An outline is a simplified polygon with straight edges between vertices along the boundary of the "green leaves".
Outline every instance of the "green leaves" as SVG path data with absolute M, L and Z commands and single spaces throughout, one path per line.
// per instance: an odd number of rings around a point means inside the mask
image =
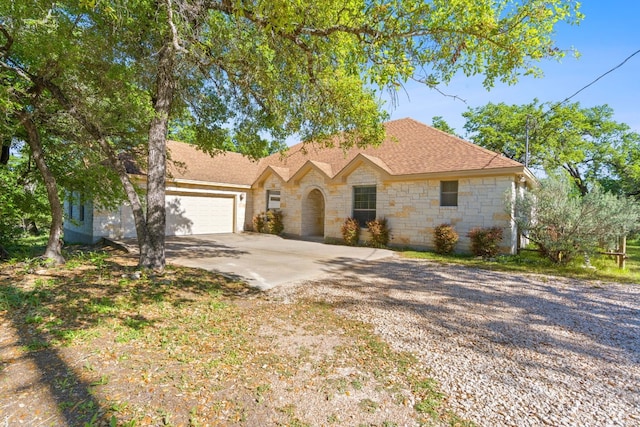
M 462 113 L 467 121 L 464 127 L 475 143 L 524 163 L 527 134 L 529 139 L 530 167 L 544 169 L 548 175 L 563 170 L 569 174 L 582 194 L 586 194 L 595 182 L 609 189 L 629 194 L 636 175 L 633 171 L 639 167 L 637 158 L 633 153 L 640 151 L 640 135 L 631 131 L 627 125 L 613 120 L 613 110 L 606 105 L 584 108 L 578 103 L 564 105 L 552 104 L 541 104 L 535 99 L 532 103 L 523 105 L 490 104 Z
M 640 206 L 631 199 L 604 192 L 597 185 L 590 193 L 583 197 L 578 194 L 566 179 L 550 178 L 542 181 L 541 186 L 533 191 L 517 198 L 513 206 L 514 218 L 520 229 L 542 252 L 544 256 L 557 263 L 565 263 L 575 256 L 582 253 L 592 253 L 600 247 L 615 243 L 616 238 L 626 235 L 640 228 Z
M 46 193 L 36 171 L 30 170 L 27 156 L 12 156 L 8 165 L 0 165 L 0 205 L 0 245 L 9 241 L 22 232 L 23 218 L 36 222 L 39 227 L 47 225 L 50 220 Z

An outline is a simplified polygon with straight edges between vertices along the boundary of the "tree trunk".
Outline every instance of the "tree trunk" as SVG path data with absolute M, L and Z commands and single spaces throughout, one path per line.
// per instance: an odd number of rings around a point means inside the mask
M 7 165 L 10 157 L 10 145 L 6 144 L 8 145 L 3 144 L 1 148 L 0 159 L 0 165 Z
M 132 208 L 138 241 L 140 247 L 146 246 L 149 238 L 143 207 L 134 185 L 128 175 L 125 166 L 116 153 L 113 148 L 105 138 L 100 130 L 74 103 L 70 101 L 59 87 L 54 83 L 47 79 L 38 79 L 37 83 L 47 88 L 50 92 L 67 111 L 70 115 L 74 117 L 92 137 L 96 140 L 107 157 L 108 161 L 117 173 L 130 203 Z
M 148 240 L 140 242 L 140 266 L 158 271 L 163 271 L 166 263 L 165 256 L 166 212 L 165 207 L 166 167 L 166 140 L 168 121 L 171 109 L 175 84 L 174 68 L 175 50 L 171 44 L 167 43 L 159 52 L 154 104 L 155 116 L 152 121 L 149 130 L 147 180 L 147 211 L 146 222 L 148 234 Z
M 589 191 L 588 187 L 582 177 L 580 172 L 577 167 L 570 164 L 566 164 L 562 166 L 569 174 L 573 180 L 580 192 L 583 198 Z
M 140 201 L 122 163 L 100 131 L 83 112 L 78 109 L 65 95 L 57 85 L 48 79 L 38 78 L 37 83 L 47 88 L 53 95 L 67 110 L 96 139 L 107 155 L 111 164 L 115 166 L 133 209 L 140 252 L 139 266 L 163 272 L 165 265 L 165 232 L 166 224 L 165 201 L 166 161 L 166 135 L 176 81 L 175 74 L 175 49 L 169 40 L 158 54 L 158 71 L 156 83 L 154 103 L 155 117 L 150 125 L 148 145 L 149 149 L 147 187 L 147 210 L 145 219 Z
M 44 256 L 44 258 L 51 260 L 56 265 L 65 263 L 62 253 L 63 209 L 59 196 L 57 184 L 55 178 L 45 162 L 39 132 L 29 113 L 24 111 L 20 113 L 20 120 L 26 131 L 27 135 L 27 141 L 31 150 L 33 158 L 40 173 L 44 181 L 48 199 L 51 211 L 52 219 L 48 241 Z

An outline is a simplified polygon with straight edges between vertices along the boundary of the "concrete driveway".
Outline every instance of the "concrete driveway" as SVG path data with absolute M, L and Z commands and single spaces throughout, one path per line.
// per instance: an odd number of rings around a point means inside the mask
M 358 264 L 362 269 L 362 264 L 370 261 L 395 256 L 392 251 L 381 249 L 332 245 L 315 242 L 286 239 L 273 235 L 250 233 L 240 234 L 220 234 L 174 237 L 167 237 L 166 246 L 167 261 L 173 264 L 204 269 L 221 273 L 227 276 L 243 280 L 263 291 L 284 283 L 317 279 L 334 271 Z

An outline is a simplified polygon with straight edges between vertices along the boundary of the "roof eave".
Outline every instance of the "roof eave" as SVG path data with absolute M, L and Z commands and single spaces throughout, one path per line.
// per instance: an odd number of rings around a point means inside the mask
M 508 167 L 484 169 L 458 170 L 431 172 L 408 174 L 404 174 L 388 175 L 386 181 L 402 181 L 419 180 L 436 179 L 460 177 L 478 177 L 501 176 L 510 175 L 515 177 L 518 176 L 522 176 L 529 181 L 536 182 L 535 178 L 528 169 L 523 166 L 516 166 L 512 167 Z
M 221 187 L 241 189 L 251 189 L 253 185 L 249 184 L 240 184 L 226 183 L 206 181 L 175 178 L 166 178 L 166 183 L 175 185 L 179 184 L 188 185 L 193 185 L 205 187 Z M 133 181 L 137 181 L 142 184 L 146 184 L 147 180 L 147 175 L 130 175 Z

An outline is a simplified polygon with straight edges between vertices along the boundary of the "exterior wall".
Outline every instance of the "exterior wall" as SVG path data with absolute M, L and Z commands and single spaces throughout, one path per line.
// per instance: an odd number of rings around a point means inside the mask
M 137 237 L 134 220 L 131 208 L 127 203 L 112 211 L 97 207 L 94 211 L 93 236 L 98 239 L 104 237 L 115 240 L 128 239 Z
M 100 240 L 100 237 L 95 237 L 93 234 L 94 210 L 93 203 L 90 201 L 83 203 L 84 209 L 84 217 L 81 221 L 80 211 L 81 207 L 79 197 L 75 194 L 63 201 L 63 208 L 66 217 L 64 223 L 64 238 L 65 242 L 70 243 L 93 244 Z
M 85 221 L 78 221 L 78 204 L 77 199 L 74 203 L 73 214 L 74 221 L 66 220 L 64 226 L 64 234 L 66 242 L 75 243 L 85 243 L 94 244 L 104 237 L 117 240 L 137 237 L 134 220 L 131 207 L 126 203 L 114 210 L 103 209 L 90 202 L 85 203 Z M 175 184 L 167 187 L 167 195 L 210 196 L 234 197 L 234 232 L 241 232 L 245 230 L 246 219 L 249 214 L 247 208 L 251 206 L 250 196 L 251 189 L 241 190 L 232 187 L 212 186 L 206 186 L 194 184 Z M 65 201 L 65 213 L 69 213 L 69 199 Z
M 289 211 L 291 204 L 292 192 L 284 190 L 284 182 L 278 176 L 271 174 L 265 181 L 262 186 L 256 187 L 252 190 L 251 201 L 252 210 L 248 217 L 248 223 L 252 224 L 252 220 L 255 215 L 266 212 L 267 208 L 267 191 L 272 190 L 281 191 L 280 210 L 286 215 L 283 220 L 285 227 L 284 233 L 299 235 L 299 223 L 297 229 L 292 222 L 292 217 Z
M 382 191 L 378 190 L 382 197 L 378 197 L 378 205 L 385 197 L 387 202 L 384 214 L 388 220 L 392 236 L 390 244 L 430 249 L 434 249 L 433 234 L 434 228 L 443 223 L 451 223 L 460 237 L 457 247 L 458 252 L 470 252 L 470 241 L 466 234 L 473 228 L 499 226 L 504 232 L 502 247 L 503 252 L 514 253 L 516 245 L 516 236 L 510 215 L 505 210 L 505 193 L 513 194 L 514 177 L 510 176 L 494 177 L 458 178 L 458 206 L 448 207 L 440 206 L 440 179 L 415 182 L 393 182 L 382 185 Z M 455 180 L 454 176 L 445 180 Z
M 427 249 L 434 249 L 433 236 L 434 228 L 443 223 L 453 224 L 460 237 L 457 247 L 458 252 L 470 252 L 470 241 L 467 234 L 472 228 L 498 226 L 504 230 L 502 250 L 507 253 L 514 253 L 517 247 L 517 234 L 511 217 L 505 209 L 505 198 L 509 193 L 512 198 L 520 183 L 516 184 L 514 175 L 481 177 L 449 177 L 442 179 L 434 179 L 407 181 L 386 180 L 381 171 L 373 166 L 363 163 L 342 181 L 329 180 L 319 171 L 312 169 L 296 182 L 285 183 L 273 175 L 266 179 L 263 186 L 256 187 L 253 192 L 253 214 L 266 210 L 266 190 L 281 190 L 281 209 L 284 215 L 285 233 L 296 236 L 302 236 L 304 216 L 305 199 L 313 189 L 318 189 L 325 197 L 324 239 L 342 239 L 341 227 L 347 217 L 352 216 L 353 198 L 353 187 L 360 185 L 375 185 L 377 189 L 376 196 L 376 217 L 386 217 L 391 231 L 391 245 Z M 440 184 L 442 180 L 458 180 L 458 207 L 440 207 Z M 366 239 L 366 231 L 361 234 Z

